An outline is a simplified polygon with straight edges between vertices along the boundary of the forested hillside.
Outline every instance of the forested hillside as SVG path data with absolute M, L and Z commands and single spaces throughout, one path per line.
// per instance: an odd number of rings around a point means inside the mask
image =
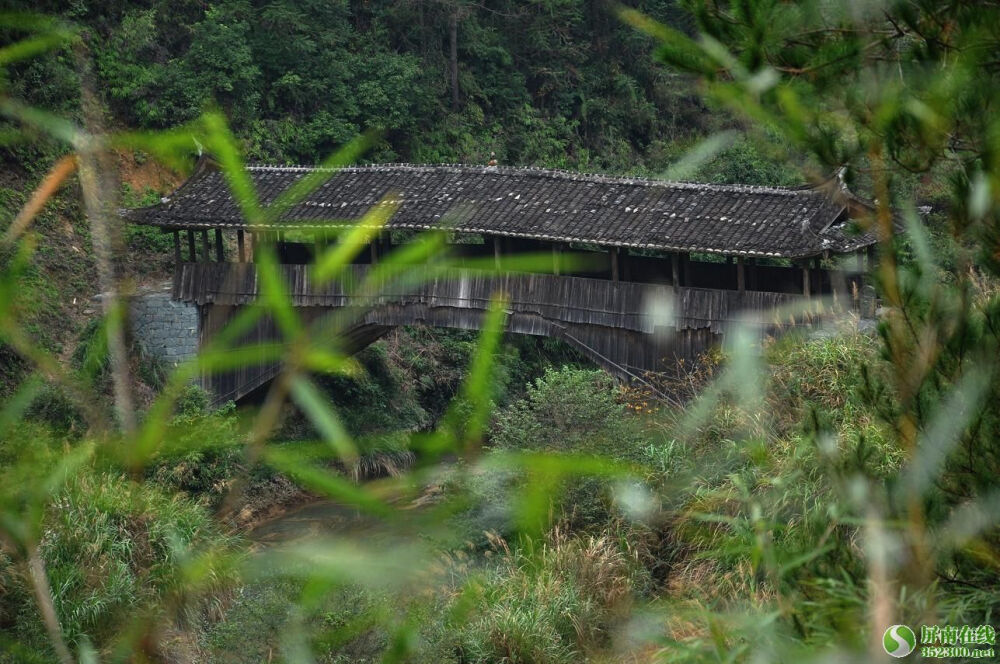
M 315 163 L 360 132 L 373 131 L 379 138 L 364 160 L 383 161 L 486 163 L 493 151 L 500 163 L 621 172 L 660 172 L 680 156 L 696 137 L 733 124 L 724 113 L 709 111 L 697 95 L 693 79 L 665 68 L 653 58 L 654 41 L 618 20 L 611 3 L 600 0 L 417 0 L 413 2 L 342 0 L 254 0 L 118 2 L 15 2 L 14 7 L 55 14 L 85 26 L 85 39 L 95 63 L 95 73 L 112 122 L 119 126 L 144 129 L 172 128 L 193 119 L 214 103 L 228 115 L 249 159 L 279 163 Z M 61 51 L 11 68 L 12 93 L 38 106 L 70 114 L 78 112 L 78 89 L 73 56 Z M 702 178 L 775 184 L 796 179 L 793 171 L 770 164 L 758 146 L 738 142 L 723 161 L 702 174 Z M 635 5 L 652 17 L 682 28 L 692 20 L 670 0 L 645 0 Z

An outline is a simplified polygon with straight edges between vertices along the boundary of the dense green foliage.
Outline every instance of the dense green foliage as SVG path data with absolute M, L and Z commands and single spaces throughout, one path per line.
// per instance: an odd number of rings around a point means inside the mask
M 653 42 L 619 21 L 609 3 L 568 0 L 472 2 L 467 0 L 441 0 L 354 2 L 221 0 L 217 2 L 87 3 L 22 3 L 25 9 L 54 12 L 85 26 L 100 90 L 115 121 L 132 128 L 161 129 L 194 120 L 209 105 L 218 105 L 230 118 L 250 159 L 274 162 L 315 163 L 362 131 L 376 131 L 380 138 L 366 159 L 386 161 L 485 163 L 494 150 L 500 163 L 626 172 L 665 170 L 696 137 L 734 124 L 716 113 L 707 113 L 690 80 L 658 65 L 650 55 Z M 76 114 L 75 65 L 69 54 L 57 53 L 17 65 L 11 73 L 15 95 L 41 107 Z M 796 171 L 769 161 L 758 142 L 740 141 L 701 174 L 701 178 L 769 184 L 797 181 Z M 672 0 L 645 0 L 637 6 L 657 19 L 682 23 L 687 20 Z M 456 61 L 451 63 L 450 22 L 456 20 Z M 457 104 L 453 103 L 450 69 L 457 65 Z M 14 154 L 29 155 L 37 148 L 21 145 Z
M 618 23 L 606 9 L 583 2 L 501 3 L 487 9 L 460 2 L 253 2 L 229 0 L 210 5 L 163 3 L 132 7 L 115 3 L 88 3 L 86 7 L 48 7 L 88 26 L 102 87 L 116 116 L 131 127 L 164 128 L 195 119 L 209 102 L 220 105 L 246 140 L 250 157 L 313 163 L 364 129 L 386 131 L 375 159 L 424 161 L 485 160 L 493 149 L 507 162 L 587 163 L 590 153 L 603 160 L 620 151 L 621 166 L 642 152 L 661 134 L 664 121 L 655 111 L 657 100 L 670 92 L 669 78 L 658 72 L 648 55 L 649 43 Z M 33 62 L 16 77 L 25 84 L 26 98 L 35 103 L 72 104 L 73 62 L 56 57 Z M 449 18 L 458 15 L 459 108 L 452 108 L 449 81 Z M 561 35 L 549 34 L 553 16 L 560 16 Z M 649 8 L 662 15 L 669 3 Z M 602 53 L 592 48 L 596 42 L 607 44 Z
M 7 174 L 0 202 L 0 361 L 5 361 L 0 423 L 0 657 L 13 661 L 94 660 L 535 662 L 608 661 L 853 661 L 882 658 L 879 635 L 889 624 L 990 624 L 1000 609 L 996 476 L 1000 473 L 1000 125 L 996 54 L 1000 49 L 1000 11 L 982 3 L 892 2 L 873 7 L 823 2 L 684 2 L 692 19 L 669 3 L 645 2 L 622 17 L 655 39 L 660 66 L 644 55 L 654 44 L 625 26 L 604 3 L 568 0 L 293 3 L 214 2 L 36 4 L 82 26 L 82 40 L 39 18 L 22 18 L 9 34 L 26 40 L 0 52 Z M 735 328 L 721 364 L 662 381 L 685 402 L 657 401 L 649 391 L 620 388 L 596 371 L 545 367 L 530 344 L 502 344 L 503 302 L 495 302 L 479 336 L 410 331 L 351 359 L 288 303 L 266 244 L 259 248 L 262 300 L 247 316 L 273 315 L 288 342 L 273 351 L 284 367 L 256 404 L 207 412 L 205 395 L 186 386 L 198 369 L 226 368 L 227 344 L 169 372 L 113 354 L 119 319 L 110 311 L 95 324 L 66 304 L 92 287 L 90 252 L 74 242 L 101 230 L 100 214 L 84 222 L 74 193 L 44 194 L 47 205 L 18 227 L 12 220 L 55 155 L 74 148 L 83 168 L 109 145 L 134 164 L 155 157 L 179 164 L 200 146 L 215 154 L 251 220 L 273 220 L 279 209 L 260 206 L 243 175 L 240 147 L 250 158 L 312 162 L 367 128 L 380 130 L 371 158 L 483 162 L 494 149 L 502 162 L 695 174 L 703 179 L 790 183 L 795 163 L 815 180 L 845 166 L 847 179 L 873 193 L 880 254 L 872 275 L 884 305 L 874 335 L 859 333 L 851 316 L 770 342 Z M 297 513 L 251 532 L 283 535 L 250 549 L 230 533 L 293 495 L 323 497 L 334 535 Z M 77 107 L 90 89 L 115 130 L 105 136 L 25 109 L 28 103 L 82 122 Z M 387 212 L 376 210 L 327 253 L 331 276 L 348 260 L 340 247 L 365 246 Z M 378 279 L 416 280 L 427 269 L 389 256 Z M 682 149 L 708 131 L 755 126 L 755 140 L 716 133 L 684 164 Z M 930 237 L 911 212 L 929 190 L 939 224 Z M 435 260 L 447 245 L 434 234 L 415 238 L 408 249 Z M 156 238 L 133 230 L 127 243 L 163 255 Z M 91 203 L 114 205 L 84 180 Z M 95 82 L 75 74 L 91 58 Z M 155 193 L 127 190 L 132 202 Z

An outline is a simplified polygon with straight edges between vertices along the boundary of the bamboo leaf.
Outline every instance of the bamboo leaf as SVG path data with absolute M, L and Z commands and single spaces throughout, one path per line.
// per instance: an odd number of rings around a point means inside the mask
M 358 455 L 356 447 L 334 411 L 325 403 L 324 399 L 311 380 L 302 375 L 296 375 L 291 378 L 291 395 L 332 449 L 336 451 L 341 460 L 347 462 L 354 461 Z
M 276 470 L 286 474 L 307 489 L 327 497 L 359 508 L 376 516 L 386 518 L 392 515 L 391 508 L 362 488 L 358 487 L 344 478 L 334 474 L 328 469 L 315 468 L 293 451 L 272 447 L 264 451 L 264 460 Z

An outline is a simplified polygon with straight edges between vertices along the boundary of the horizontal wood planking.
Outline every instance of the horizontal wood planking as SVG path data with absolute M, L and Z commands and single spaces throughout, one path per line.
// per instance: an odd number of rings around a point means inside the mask
M 422 325 L 478 330 L 494 292 L 508 295 L 508 331 L 562 339 L 615 375 L 625 379 L 639 379 L 644 372 L 670 370 L 681 359 L 690 362 L 719 341 L 727 326 L 746 316 L 754 318 L 761 330 L 798 322 L 781 311 L 808 302 L 802 297 L 776 293 L 685 288 L 537 274 L 493 274 L 459 269 L 407 288 L 398 286 L 369 299 L 356 295 L 356 287 L 371 268 L 367 266 L 350 266 L 346 278 L 317 286 L 307 265 L 281 265 L 279 269 L 301 318 L 346 353 L 356 352 L 398 325 Z M 198 304 L 202 314 L 202 345 L 223 329 L 241 308 L 257 300 L 258 292 L 256 266 L 250 264 L 186 263 L 178 268 L 174 298 Z M 217 401 L 240 398 L 275 377 L 280 367 L 272 361 L 250 359 L 240 366 L 202 379 Z M 236 346 L 282 342 L 281 330 L 265 315 L 239 341 Z M 665 326 L 649 308 L 659 302 L 670 303 L 674 314 Z
M 773 292 L 691 288 L 553 275 L 508 273 L 500 275 L 482 271 L 454 270 L 412 286 L 390 285 L 376 296 L 365 298 L 358 295 L 357 287 L 371 268 L 363 265 L 349 265 L 346 279 L 329 281 L 319 287 L 312 277 L 312 266 L 282 264 L 279 268 L 294 307 L 378 307 L 390 304 L 473 310 L 485 310 L 491 298 L 498 293 L 506 294 L 509 311 L 566 323 L 593 325 L 652 334 L 660 319 L 652 307 L 666 303 L 673 309 L 671 326 L 677 330 L 710 328 L 713 333 L 721 334 L 727 325 L 750 317 L 766 325 L 795 323 L 780 311 L 804 307 L 810 302 L 801 296 Z M 173 298 L 198 304 L 244 305 L 256 301 L 259 291 L 255 265 L 234 263 L 185 263 L 179 266 Z

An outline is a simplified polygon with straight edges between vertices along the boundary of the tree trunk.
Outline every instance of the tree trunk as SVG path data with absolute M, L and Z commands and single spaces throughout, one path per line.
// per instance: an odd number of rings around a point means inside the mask
M 451 13 L 449 20 L 450 64 L 450 72 L 452 103 L 452 110 L 457 111 L 459 107 L 458 61 L 457 33 L 458 27 L 458 9 L 456 6 Z

